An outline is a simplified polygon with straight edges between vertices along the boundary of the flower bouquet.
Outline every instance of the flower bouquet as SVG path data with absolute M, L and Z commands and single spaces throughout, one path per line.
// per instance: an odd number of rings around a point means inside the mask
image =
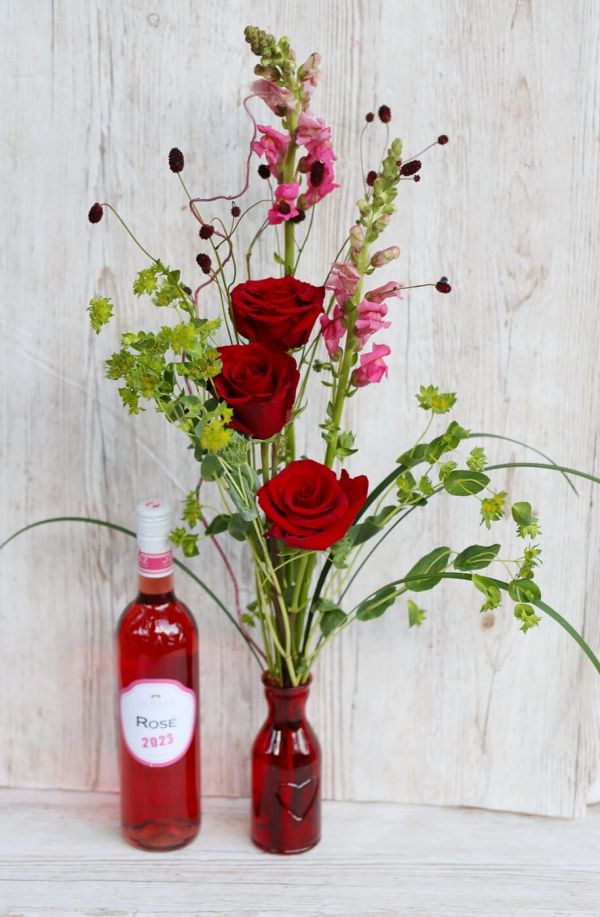
M 423 623 L 422 595 L 448 578 L 471 581 L 482 611 L 494 611 L 506 596 L 522 633 L 537 627 L 544 612 L 572 635 L 600 672 L 600 663 L 584 639 L 543 600 L 534 576 L 541 559 L 538 518 L 528 501 L 512 502 L 506 492 L 493 487 L 493 470 L 527 465 L 597 481 L 592 475 L 559 466 L 540 454 L 541 462 L 490 464 L 473 434 L 455 420 L 441 420 L 455 406 L 456 394 L 424 384 L 415 397 L 425 416 L 422 434 L 412 443 L 397 444 L 388 475 L 378 483 L 347 470 L 360 439 L 344 425 L 344 406 L 367 386 L 384 383 L 388 373 L 385 330 L 391 326 L 390 302 L 414 287 L 429 287 L 437 294 L 450 294 L 448 277 L 428 283 L 377 282 L 377 270 L 399 258 L 398 246 L 381 242 L 394 214 L 401 184 L 420 181 L 423 152 L 448 144 L 443 133 L 421 153 L 405 156 L 400 138 L 390 139 L 391 110 L 386 104 L 367 114 L 360 137 L 361 164 L 375 132 L 386 133 L 384 156 L 363 171 L 363 184 L 355 213 L 340 241 L 326 277 L 312 283 L 302 276 L 302 255 L 310 239 L 316 207 L 339 187 L 331 128 L 313 110 L 313 95 L 319 81 L 320 57 L 314 52 L 299 67 L 288 40 L 248 26 L 245 37 L 257 61 L 250 95 L 242 102 L 252 128 L 243 186 L 236 194 L 202 198 L 188 190 L 182 151 L 173 148 L 168 163 L 188 201 L 192 229 L 199 237 L 196 276 L 186 276 L 147 251 L 108 202 L 93 204 L 88 219 L 97 224 L 107 209 L 121 222 L 148 260 L 133 282 L 133 294 L 171 317 L 158 331 L 128 331 L 121 336 L 121 348 L 107 360 L 107 371 L 129 413 L 138 414 L 148 403 L 186 437 L 193 455 L 197 482 L 187 497 L 172 540 L 188 559 L 198 554 L 201 538 L 214 540 L 231 576 L 235 576 L 220 540 L 224 534 L 246 544 L 254 563 L 255 599 L 233 613 L 213 595 L 243 637 L 260 667 L 270 711 L 253 749 L 252 839 L 268 851 L 295 852 L 314 846 L 320 833 L 320 750 L 303 710 L 316 660 L 329 643 L 349 627 L 378 618 L 401 600 L 405 602 L 410 627 Z M 441 544 L 358 602 L 348 603 L 348 591 L 375 550 L 412 512 L 425 509 L 437 494 L 478 501 L 484 537 L 456 552 Z M 325 386 L 329 398 L 310 456 L 297 455 L 294 435 L 314 386 Z M 507 559 L 493 530 L 504 517 L 512 519 L 523 546 L 517 556 Z M 257 245 L 273 245 L 279 277 L 252 277 L 253 253 Z M 96 334 L 112 318 L 114 305 L 101 295 L 90 301 L 89 318 Z M 256 219 L 256 230 L 246 252 L 237 251 L 238 228 L 247 219 Z M 203 497 L 209 481 L 222 500 L 222 511 L 209 514 Z M 489 575 L 492 564 L 499 562 L 503 576 Z M 207 591 L 197 574 L 179 562 Z M 258 199 L 245 199 L 258 186 Z

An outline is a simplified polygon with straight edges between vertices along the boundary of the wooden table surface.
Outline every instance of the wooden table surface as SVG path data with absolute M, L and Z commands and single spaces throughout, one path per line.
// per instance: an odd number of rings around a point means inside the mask
M 600 913 L 600 808 L 591 809 L 586 819 L 571 821 L 505 814 L 477 810 L 360 803 L 327 803 L 324 807 L 324 837 L 319 847 L 299 857 L 274 857 L 261 853 L 248 839 L 248 801 L 205 798 L 203 827 L 195 843 L 177 852 L 146 854 L 122 843 L 118 831 L 118 799 L 113 794 L 60 791 L 1 789 L 0 794 L 0 913 L 5 917 L 75 917 L 119 917 L 161 915 L 214 917 L 382 917 L 386 915 L 497 915 L 501 917 L 545 915 L 587 915 L 595 917 Z

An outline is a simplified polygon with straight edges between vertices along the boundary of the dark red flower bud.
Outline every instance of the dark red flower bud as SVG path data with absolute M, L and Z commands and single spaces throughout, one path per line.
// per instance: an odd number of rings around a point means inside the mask
M 452 288 L 448 282 L 448 277 L 443 277 L 436 283 L 435 287 L 438 292 L 446 294 L 450 292 Z
M 199 266 L 204 274 L 210 274 L 211 268 L 211 259 L 209 255 L 205 253 L 199 253 L 196 258 L 196 261 Z
M 369 112 L 365 115 L 365 119 L 367 123 L 369 123 L 373 122 L 375 116 L 373 112 Z
M 417 174 L 413 177 L 414 182 L 418 182 L 421 180 L 421 176 Z
M 259 176 L 264 179 L 268 179 L 271 175 L 270 170 L 267 164 L 263 163 L 259 165 L 257 172 Z
M 298 162 L 298 171 L 304 174 L 310 171 L 310 165 L 309 160 L 307 156 L 302 156 Z
M 172 172 L 177 173 L 181 172 L 184 167 L 184 157 L 182 151 L 175 147 L 170 150 L 168 159 L 170 168 Z
M 448 141 L 449 139 L 447 135 L 443 134 L 437 138 L 437 143 L 441 145 L 445 145 Z
M 369 187 L 373 186 L 377 178 L 377 172 L 374 170 L 370 170 L 366 177 L 366 182 Z
M 322 182 L 324 178 L 325 171 L 325 167 L 322 161 L 318 160 L 313 163 L 310 170 L 310 180 L 313 187 L 318 187 Z
M 235 218 L 239 217 L 241 213 L 241 210 L 238 206 L 234 204 L 231 208 L 231 215 Z
M 420 160 L 412 160 L 405 163 L 400 167 L 400 173 L 404 176 L 411 176 L 418 172 L 421 168 L 422 164 Z
M 93 204 L 88 213 L 88 218 L 91 224 L 98 223 L 102 219 L 103 213 L 103 208 L 100 203 L 97 202 Z
M 215 231 L 214 227 L 210 224 L 203 224 L 199 231 L 199 235 L 203 240 L 207 240 L 211 238 Z
M 286 201 L 282 200 L 283 201 L 279 201 L 277 206 L 280 213 L 286 215 L 291 212 L 291 208 L 290 204 Z
M 391 111 L 388 105 L 381 105 L 378 110 L 378 116 L 382 123 L 386 124 L 391 121 Z
M 182 288 L 184 292 L 188 295 L 190 295 L 192 294 L 192 290 L 186 285 L 182 285 Z
M 304 210 L 299 210 L 298 214 L 292 218 L 291 217 L 291 222 L 296 224 L 301 222 L 305 220 L 306 216 L 306 214 Z

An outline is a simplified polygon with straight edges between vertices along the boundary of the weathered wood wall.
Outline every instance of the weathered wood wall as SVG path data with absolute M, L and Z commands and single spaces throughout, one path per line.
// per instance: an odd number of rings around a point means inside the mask
M 364 449 L 355 465 L 377 481 L 421 430 L 413 392 L 430 381 L 460 392 L 456 418 L 466 426 L 524 438 L 565 462 L 599 472 L 598 443 L 600 244 L 600 2 L 586 0 L 497 0 L 491 3 L 405 0 L 257 1 L 177 0 L 4 0 L 0 7 L 3 179 L 1 357 L 2 535 L 45 514 L 84 513 L 131 524 L 135 501 L 156 493 L 177 501 L 195 481 L 183 441 L 150 414 L 128 419 L 101 366 L 122 329 L 147 324 L 146 308 L 130 295 L 131 278 L 144 262 L 114 220 L 90 228 L 85 216 L 92 200 L 110 199 L 151 249 L 192 275 L 197 235 L 165 156 L 173 144 L 187 154 L 186 178 L 196 193 L 212 194 L 238 187 L 250 128 L 240 104 L 254 64 L 241 35 L 248 21 L 291 36 L 300 56 L 318 48 L 324 56 L 323 80 L 313 106 L 334 128 L 343 188 L 321 207 L 302 277 L 319 280 L 350 221 L 359 188 L 358 134 L 365 111 L 384 101 L 393 108 L 393 126 L 413 152 L 444 130 L 452 141 L 429 155 L 420 185 L 403 186 L 399 218 L 389 238 L 401 242 L 402 260 L 390 277 L 417 282 L 448 273 L 455 287 L 451 298 L 420 290 L 393 306 L 392 369 L 388 382 L 353 400 L 349 414 Z M 594 670 L 552 620 L 523 638 L 509 608 L 482 618 L 473 591 L 453 586 L 424 596 L 429 618 L 421 629 L 408 630 L 403 606 L 352 631 L 331 648 L 317 670 L 311 711 L 324 745 L 327 796 L 481 806 L 570 816 L 582 814 L 587 800 L 600 797 L 599 690 Z M 66 525 L 32 531 L 0 554 L 2 694 L 0 783 L 10 785 L 115 788 L 112 633 L 118 616 L 134 587 L 134 548 L 127 538 L 84 526 Z M 204 787 L 209 794 L 247 794 L 249 745 L 264 712 L 256 670 L 228 622 L 180 576 L 179 591 L 196 611 L 202 632 Z M 526 471 L 497 477 L 516 497 L 532 499 L 543 519 L 544 593 L 600 649 L 598 612 L 600 527 L 591 486 L 582 485 L 577 500 L 558 475 Z M 442 498 L 398 529 L 363 579 L 365 592 L 407 569 L 426 550 L 441 543 L 461 548 L 481 537 L 475 506 Z M 85 307 L 90 295 L 104 291 L 118 304 L 119 320 L 99 339 L 88 330 Z M 214 588 L 231 601 L 217 557 L 208 547 L 196 566 Z M 515 446 L 496 444 L 488 452 L 502 461 L 526 455 Z M 234 544 L 231 554 L 249 592 L 248 566 Z M 324 399 L 316 390 L 308 419 L 315 423 Z M 314 431 L 300 446 L 321 450 Z

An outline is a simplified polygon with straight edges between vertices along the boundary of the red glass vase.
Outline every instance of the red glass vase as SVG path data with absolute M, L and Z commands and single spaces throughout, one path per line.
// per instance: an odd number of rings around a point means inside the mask
M 321 751 L 317 737 L 306 717 L 306 705 L 311 681 L 298 687 L 280 687 L 270 684 L 266 673 L 263 678 L 268 706 L 267 718 L 255 740 L 252 751 L 252 795 L 251 836 L 255 844 L 267 852 L 281 854 L 301 853 L 315 846 L 320 841 L 321 825 Z

